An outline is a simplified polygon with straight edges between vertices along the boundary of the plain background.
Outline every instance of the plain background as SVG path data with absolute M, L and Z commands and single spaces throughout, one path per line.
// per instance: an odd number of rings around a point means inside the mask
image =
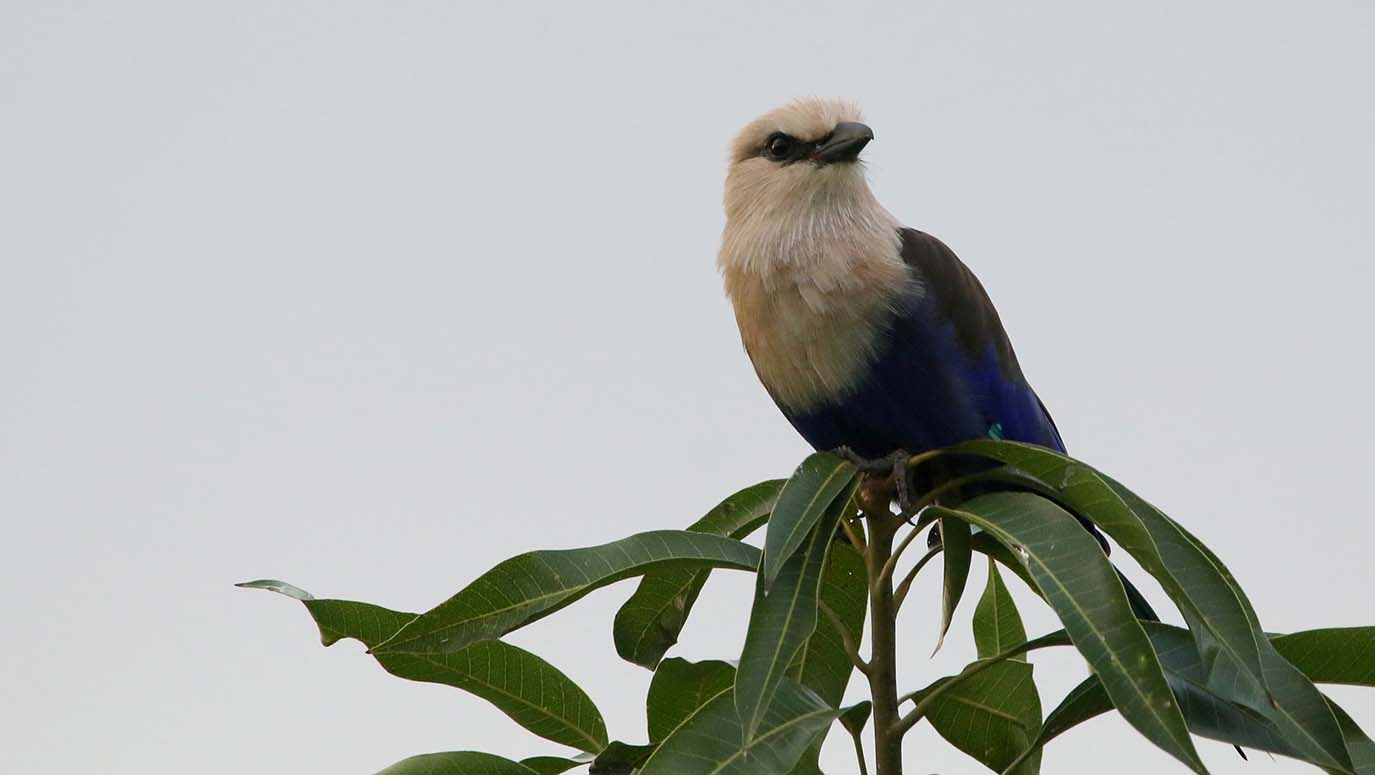
M 726 144 L 739 125 L 794 95 L 844 95 L 861 101 L 879 139 L 866 151 L 873 187 L 896 215 L 947 240 L 983 278 L 1072 451 L 1123 479 L 1184 522 L 1227 559 L 1272 630 L 1375 623 L 1368 504 L 1375 190 L 1375 8 L 1368 2 L 1261 3 L 780 3 L 132 2 L 7 1 L 0 5 L 0 624 L 0 772 L 369 773 L 411 753 L 474 747 L 512 756 L 559 752 L 467 694 L 389 678 L 351 642 L 323 651 L 305 611 L 287 599 L 231 587 L 245 578 L 280 577 L 320 594 L 420 610 L 437 602 L 498 560 L 528 548 L 593 544 L 641 530 L 685 526 L 734 488 L 786 473 L 807 451 L 754 381 L 714 267 Z M 611 648 L 611 615 L 633 587 L 622 583 L 517 635 L 592 691 L 615 737 L 638 742 L 646 671 L 619 662 Z M 1046 752 L 1047 772 L 1182 772 L 1113 716 L 1066 735 Z M 934 661 L 938 574 L 929 573 L 902 622 L 903 685 L 920 686 L 969 658 L 968 608 Z M 734 658 L 743 629 L 749 578 L 722 572 L 709 586 L 677 654 Z M 908 739 L 910 772 L 981 772 L 924 726 Z M 1084 674 L 1071 649 L 1035 658 L 1047 710 Z M 1199 743 L 1217 773 L 1310 772 L 1297 764 Z M 1373 730 L 1375 694 L 1334 691 Z M 831 773 L 854 772 L 838 735 L 825 754 Z M 1021 595 L 1032 633 L 1054 621 Z

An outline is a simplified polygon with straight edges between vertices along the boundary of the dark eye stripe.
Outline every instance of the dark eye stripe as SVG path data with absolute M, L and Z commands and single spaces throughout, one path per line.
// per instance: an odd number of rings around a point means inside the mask
M 783 164 L 789 164 L 807 157 L 816 148 L 817 142 L 804 143 L 791 136 L 781 132 L 776 132 L 769 135 L 757 151 L 755 155 Z M 787 148 L 783 155 L 774 154 L 775 143 L 781 140 L 787 143 Z

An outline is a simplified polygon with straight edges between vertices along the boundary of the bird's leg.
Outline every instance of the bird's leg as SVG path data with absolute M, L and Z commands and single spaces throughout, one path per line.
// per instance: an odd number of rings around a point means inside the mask
M 907 462 L 911 457 L 906 451 L 898 450 L 889 456 L 892 473 L 892 477 L 896 484 L 896 493 L 900 515 L 904 520 L 910 524 L 913 513 L 911 513 L 911 498 L 909 472 Z
M 862 501 L 872 506 L 880 502 L 886 504 L 896 497 L 902 518 L 910 522 L 911 514 L 907 513 L 911 504 L 907 462 L 910 456 L 905 450 L 898 450 L 879 458 L 864 458 L 845 445 L 834 449 L 834 453 L 850 462 L 863 473 L 871 477 L 868 481 L 872 483 L 861 497 Z M 877 475 L 885 475 L 880 479 Z

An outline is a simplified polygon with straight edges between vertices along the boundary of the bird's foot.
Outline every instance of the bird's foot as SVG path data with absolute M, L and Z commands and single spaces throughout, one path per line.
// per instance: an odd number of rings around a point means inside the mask
M 912 515 L 909 511 L 911 503 L 909 478 L 907 464 L 911 454 L 903 450 L 898 450 L 879 458 L 865 458 L 846 446 L 842 446 L 835 449 L 833 453 L 849 461 L 863 473 L 872 477 L 886 475 L 875 488 L 883 491 L 871 494 L 871 500 L 876 496 L 883 496 L 890 500 L 896 498 L 901 517 L 910 524 Z

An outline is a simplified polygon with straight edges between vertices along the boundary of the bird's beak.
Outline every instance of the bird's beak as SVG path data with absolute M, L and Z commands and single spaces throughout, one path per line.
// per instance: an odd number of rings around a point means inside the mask
M 855 122 L 843 122 L 836 125 L 834 130 L 814 151 L 813 158 L 820 164 L 855 161 L 864 147 L 875 137 L 871 128 L 864 124 Z

